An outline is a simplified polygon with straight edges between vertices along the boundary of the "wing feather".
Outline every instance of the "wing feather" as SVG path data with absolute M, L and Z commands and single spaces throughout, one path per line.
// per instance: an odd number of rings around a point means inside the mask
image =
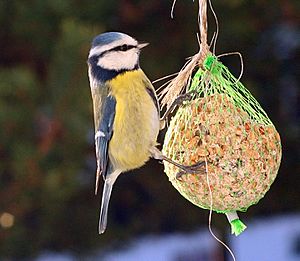
M 95 138 L 97 163 L 96 192 L 97 193 L 99 178 L 102 173 L 103 178 L 106 179 L 108 167 L 110 163 L 108 154 L 108 150 L 109 142 L 111 139 L 113 132 L 113 126 L 115 114 L 115 110 L 116 102 L 115 98 L 111 96 L 107 96 L 104 101 L 102 106 L 102 113 L 98 128 L 96 130 Z

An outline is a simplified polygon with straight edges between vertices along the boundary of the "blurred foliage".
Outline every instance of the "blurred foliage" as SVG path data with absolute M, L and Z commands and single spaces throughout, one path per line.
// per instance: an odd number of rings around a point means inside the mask
M 108 230 L 102 237 L 97 234 L 98 211 L 100 198 L 93 195 L 95 166 L 92 112 L 86 62 L 91 39 L 99 33 L 112 30 L 125 32 L 152 44 L 142 53 L 141 64 L 151 80 L 178 71 L 186 58 L 197 51 L 197 4 L 190 1 L 177 1 L 174 20 L 170 19 L 171 1 L 154 0 L 150 1 L 132 0 L 109 1 L 93 0 L 82 1 L 78 0 L 0 0 L 0 127 L 0 216 L 6 211 L 15 217 L 13 227 L 0 227 L 0 256 L 15 259 L 33 256 L 44 249 L 73 251 L 79 255 L 91 250 L 104 247 L 113 242 L 124 242 L 131 236 L 143 233 L 158 233 L 192 229 L 206 224 L 207 211 L 202 211 L 183 199 L 172 187 L 163 173 L 162 165 L 152 160 L 145 167 L 120 177 L 115 187 L 110 208 Z M 214 0 L 213 4 L 219 19 L 220 31 L 217 46 L 217 53 L 239 51 L 243 52 L 245 68 L 243 81 L 263 105 L 282 135 L 284 154 L 279 177 L 265 198 L 256 206 L 249 210 L 248 215 L 300 210 L 299 187 L 299 79 L 292 64 L 297 64 L 299 60 L 299 45 L 295 47 L 287 57 L 281 58 L 275 46 L 286 42 L 271 40 L 280 24 L 287 24 L 299 34 L 298 22 L 296 15 L 299 11 L 299 1 L 245 0 Z M 239 74 L 238 60 L 234 57 L 223 59 L 235 74 Z M 224 218 L 214 218 L 214 224 L 224 230 L 227 225 Z M 214 17 L 209 15 L 210 36 L 215 29 Z

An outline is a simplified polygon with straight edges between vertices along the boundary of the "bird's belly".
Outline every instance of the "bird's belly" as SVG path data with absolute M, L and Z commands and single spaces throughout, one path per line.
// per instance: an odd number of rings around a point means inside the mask
M 131 93 L 127 93 L 127 95 L 121 97 L 126 97 L 126 99 L 116 97 L 117 102 L 116 105 L 116 114 L 114 122 L 113 135 L 109 147 L 109 152 L 110 158 L 115 168 L 121 169 L 122 171 L 126 171 L 140 167 L 150 158 L 150 149 L 155 146 L 159 130 L 159 116 L 153 101 L 146 90 L 138 91 L 136 89 Z

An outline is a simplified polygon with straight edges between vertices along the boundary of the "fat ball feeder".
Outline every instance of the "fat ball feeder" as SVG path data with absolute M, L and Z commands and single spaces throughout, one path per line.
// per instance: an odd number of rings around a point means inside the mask
M 181 104 L 171 120 L 167 130 L 163 146 L 164 155 L 183 165 L 192 165 L 205 160 L 206 166 L 205 175 L 203 170 L 193 174 L 189 173 L 178 177 L 178 167 L 164 161 L 164 170 L 172 184 L 182 196 L 197 206 L 206 209 L 210 209 L 218 213 L 224 213 L 231 225 L 232 233 L 238 235 L 245 230 L 246 226 L 242 223 L 238 216 L 237 211 L 245 212 L 249 207 L 257 203 L 266 193 L 275 179 L 280 165 L 282 151 L 280 137 L 275 127 L 259 103 L 241 82 L 229 70 L 210 49 L 207 43 L 207 24 L 206 13 L 207 5 L 206 1 L 200 0 L 199 5 L 200 31 L 201 40 L 200 51 L 190 59 L 179 73 L 160 94 L 162 104 L 167 110 L 178 96 L 184 92 L 190 93 L 191 98 Z

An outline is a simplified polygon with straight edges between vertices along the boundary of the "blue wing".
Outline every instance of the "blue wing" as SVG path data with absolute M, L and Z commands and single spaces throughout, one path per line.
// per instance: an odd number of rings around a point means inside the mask
M 97 163 L 96 192 L 97 194 L 98 185 L 100 174 L 102 174 L 103 178 L 106 178 L 110 163 L 108 153 L 108 146 L 112 136 L 113 132 L 113 126 L 115 114 L 115 110 L 116 102 L 115 98 L 109 95 L 106 98 L 103 104 L 102 111 L 102 116 L 98 127 L 96 133 L 95 137 L 96 151 Z

